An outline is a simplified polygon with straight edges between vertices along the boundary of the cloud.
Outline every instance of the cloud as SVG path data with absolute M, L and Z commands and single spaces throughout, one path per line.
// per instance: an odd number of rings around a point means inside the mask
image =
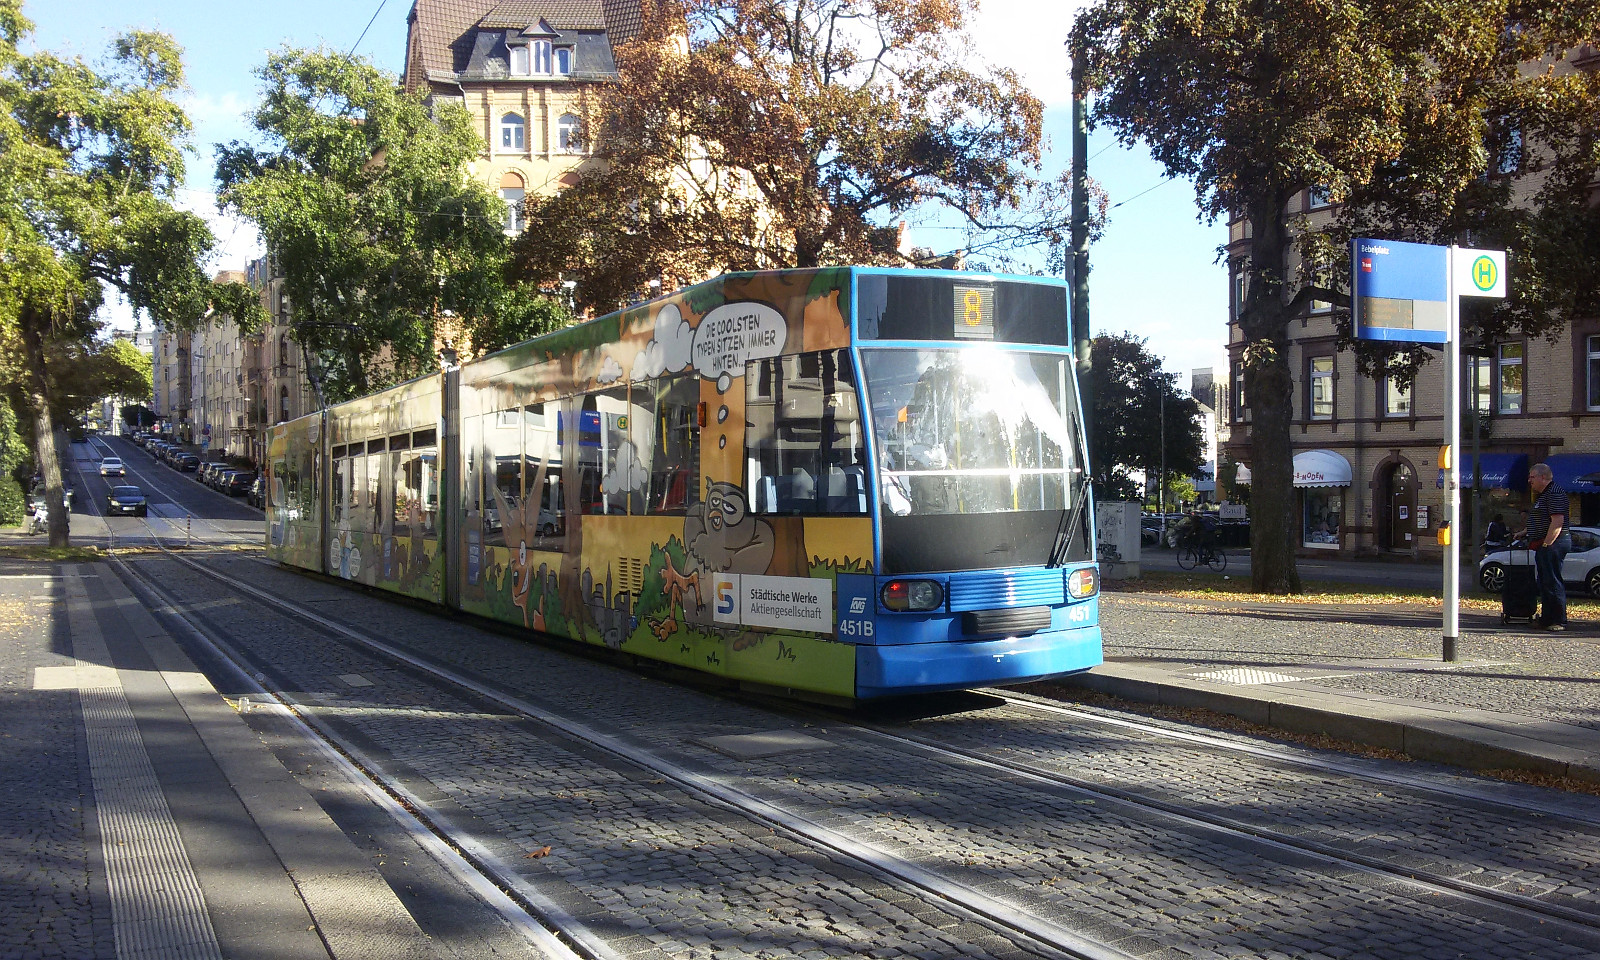
M 602 478 L 601 487 L 602 494 L 613 495 L 634 491 L 643 491 L 648 483 L 649 473 L 638 458 L 633 444 L 629 441 L 623 441 L 617 448 L 612 471 Z
M 609 384 L 615 382 L 623 376 L 623 371 L 620 364 L 615 358 L 608 355 L 596 376 L 596 381 L 602 384 Z
M 689 364 L 694 335 L 688 322 L 684 320 L 678 307 L 671 302 L 661 307 L 656 316 L 654 336 L 637 358 L 632 369 L 631 380 L 637 381 L 655 378 L 667 372 L 678 372 Z
M 989 63 L 1018 71 L 1031 91 L 1049 107 L 1067 104 L 1070 96 L 1068 77 L 1069 64 L 1065 45 L 1069 28 L 1078 10 L 1088 6 L 1087 0 L 1068 0 L 1064 4 L 1042 0 L 984 0 L 973 21 L 971 30 L 977 53 Z

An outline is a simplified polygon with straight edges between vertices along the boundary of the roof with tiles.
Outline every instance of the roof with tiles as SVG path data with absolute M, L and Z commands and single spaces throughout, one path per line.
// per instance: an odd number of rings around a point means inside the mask
M 644 19 L 640 0 L 415 0 L 408 20 L 411 34 L 405 71 L 408 84 L 424 81 L 430 76 L 463 73 L 472 57 L 478 28 L 524 28 L 544 19 L 551 27 L 560 30 L 603 30 L 614 47 L 638 33 Z

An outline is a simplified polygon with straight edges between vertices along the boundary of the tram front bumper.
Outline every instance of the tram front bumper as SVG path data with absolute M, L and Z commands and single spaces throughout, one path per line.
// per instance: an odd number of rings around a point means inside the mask
M 1103 662 L 1102 633 L 1098 625 L 1036 633 L 1028 636 L 980 640 L 857 646 L 857 697 L 863 699 L 893 695 L 961 689 L 1038 680 L 1087 670 Z

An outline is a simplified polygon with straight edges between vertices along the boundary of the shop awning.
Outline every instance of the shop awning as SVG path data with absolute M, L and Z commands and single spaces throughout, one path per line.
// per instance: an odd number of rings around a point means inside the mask
M 1349 461 L 1338 453 L 1328 450 L 1308 450 L 1295 455 L 1293 463 L 1294 471 L 1294 486 L 1299 488 L 1314 487 L 1346 487 L 1352 484 L 1352 471 Z
M 1527 490 L 1528 457 L 1524 454 L 1502 453 L 1483 453 L 1481 457 L 1481 473 L 1484 489 Z M 1472 489 L 1474 469 L 1472 454 L 1463 454 L 1460 479 L 1461 489 Z M 1442 488 L 1444 484 L 1444 471 L 1440 469 L 1437 486 Z
M 1555 454 L 1547 457 L 1544 462 L 1550 467 L 1555 482 L 1570 494 L 1600 493 L 1600 477 L 1590 476 L 1600 472 L 1600 454 Z

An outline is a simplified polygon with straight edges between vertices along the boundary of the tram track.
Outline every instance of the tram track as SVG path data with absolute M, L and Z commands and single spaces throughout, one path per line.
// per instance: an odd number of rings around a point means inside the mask
M 1401 868 L 1382 860 L 1189 805 L 1155 799 L 1136 790 L 1118 788 L 1044 767 L 973 750 L 954 747 L 931 738 L 911 735 L 876 725 L 858 723 L 859 728 L 907 750 L 916 750 L 943 761 L 972 764 L 999 773 L 1025 777 L 1040 784 L 1069 789 L 1089 797 L 1157 813 L 1191 824 L 1223 832 L 1228 836 L 1319 857 L 1331 865 L 1339 865 L 1414 886 L 1421 892 L 1459 895 L 1512 909 L 1539 922 L 1558 922 L 1600 933 L 1600 910 L 1575 909 L 1517 893 L 1502 891 L 1412 866 Z M 1377 774 L 1335 761 L 1323 761 L 1264 749 L 1076 711 L 1060 709 L 1034 699 L 999 694 L 1005 702 L 1097 724 L 1113 725 L 1165 737 L 1177 737 L 1219 749 L 1235 750 L 1241 754 L 1362 779 L 1455 799 L 1466 799 L 1545 817 L 1560 817 L 1586 827 L 1600 827 L 1600 818 L 1579 818 L 1548 805 L 1506 801 L 1483 792 L 1442 786 L 1393 774 Z
M 335 637 L 491 701 L 577 741 L 585 742 L 668 780 L 688 792 L 788 834 L 835 859 L 892 881 L 915 895 L 957 905 L 981 918 L 988 927 L 1036 942 L 1049 953 L 1088 957 L 1135 956 L 1089 940 L 989 896 L 833 831 L 724 781 L 682 768 L 580 722 L 497 690 L 175 553 L 172 558 L 199 573 Z M 1146 816 L 1161 816 L 1185 830 L 1203 829 L 1226 837 L 1229 842 L 1253 844 L 1265 856 L 1313 857 L 1327 870 L 1360 873 L 1405 889 L 1415 898 L 1449 897 L 1474 911 L 1488 910 L 1531 926 L 1554 925 L 1583 940 L 1594 941 L 1600 922 L 1595 914 L 1413 868 L 1406 868 L 1177 803 L 1157 801 L 1132 790 L 1121 790 L 1026 763 L 999 758 L 856 723 L 856 728 L 872 736 L 892 738 L 897 751 L 924 754 L 944 764 L 980 765 L 992 776 L 1021 778 L 1045 790 L 1071 792 L 1077 801 L 1122 806 Z M 1141 734 L 1183 738 L 1207 749 L 1230 745 L 1262 762 L 1316 763 L 1284 752 L 1156 727 L 1074 711 L 1030 698 L 1006 695 L 1007 704 L 1044 714 L 1136 730 Z M 1375 781 L 1483 803 L 1502 800 L 1389 774 L 1371 778 Z M 1568 816 L 1554 807 L 1525 803 L 1517 809 L 1540 816 Z M 1321 768 L 1351 777 L 1364 775 L 1352 765 L 1333 760 Z
M 1131 960 L 1143 954 L 1123 951 L 1018 909 L 997 898 L 880 851 L 738 788 L 653 755 L 633 744 L 431 662 L 166 549 L 171 559 L 314 627 L 328 635 L 461 690 L 671 782 L 697 798 L 778 831 L 838 862 L 968 918 L 1015 942 L 1028 955 L 1071 960 Z M 148 578 L 125 564 L 119 566 L 162 602 L 168 614 L 186 625 L 186 631 L 226 659 L 259 693 L 299 720 L 308 735 L 339 755 L 347 769 L 371 784 L 474 869 L 477 875 L 514 900 L 532 918 L 574 946 L 572 956 L 608 960 L 616 957 L 595 933 L 584 928 L 516 875 L 516 871 L 472 841 L 469 833 L 450 824 L 423 799 L 380 770 L 381 765 L 364 758 L 359 749 L 292 699 L 270 692 L 254 679 L 248 659 L 212 631 L 181 612 L 181 604 Z

